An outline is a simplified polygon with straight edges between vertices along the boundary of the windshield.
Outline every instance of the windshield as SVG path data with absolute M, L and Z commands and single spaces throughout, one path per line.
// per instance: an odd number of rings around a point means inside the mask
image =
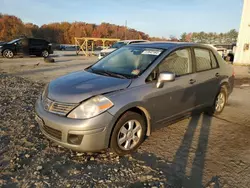
M 9 42 L 8 43 L 8 44 L 12 44 L 19 41 L 20 40 L 22 39 L 15 39 Z
M 114 44 L 110 47 L 113 48 L 120 48 L 126 45 L 126 43 L 122 42 L 118 42 Z
M 124 77 L 131 78 L 136 77 L 146 70 L 151 63 L 161 54 L 163 50 L 161 49 L 146 48 L 140 47 L 131 46 L 127 46 L 119 49 L 102 59 L 97 63 L 93 65 L 90 69 L 93 72 L 100 73 L 102 72 L 107 73 L 111 73 L 126 76 Z

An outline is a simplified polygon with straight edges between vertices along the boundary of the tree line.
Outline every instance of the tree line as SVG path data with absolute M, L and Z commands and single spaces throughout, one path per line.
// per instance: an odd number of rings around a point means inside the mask
M 21 19 L 12 15 L 0 14 L 0 41 L 9 41 L 16 38 L 23 36 L 41 38 L 43 38 L 53 43 L 66 44 L 74 44 L 74 37 L 87 37 L 108 38 L 131 39 L 141 39 L 155 41 L 174 41 L 195 42 L 199 43 L 222 44 L 228 44 L 235 43 L 237 39 L 238 33 L 235 29 L 229 31 L 225 33 L 207 33 L 203 32 L 183 33 L 179 39 L 175 36 L 171 36 L 168 38 L 151 37 L 147 34 L 141 31 L 113 24 L 107 23 L 101 23 L 100 25 L 82 22 L 75 22 L 71 23 L 67 22 L 61 22 L 45 24 L 40 27 L 32 23 L 23 23 Z
M 186 32 L 181 35 L 180 40 L 180 41 L 187 42 L 203 43 L 208 44 L 233 44 L 237 42 L 238 32 L 234 29 L 233 29 L 228 32 L 222 33 L 208 32 L 210 33 L 200 32 L 186 33 Z
M 10 15 L 6 15 L 0 14 L 0 41 L 9 41 L 16 38 L 23 36 L 41 38 L 43 38 L 51 42 L 56 43 L 67 44 L 74 43 L 74 37 L 87 37 L 108 38 L 131 39 L 142 39 L 147 40 L 149 39 L 149 35 L 141 31 L 137 31 L 137 30 L 113 24 L 105 23 L 101 23 L 100 25 L 87 23 L 83 22 L 72 22 L 74 23 L 65 22 L 45 24 L 40 27 L 32 23 L 23 23 L 22 20 L 15 16 Z

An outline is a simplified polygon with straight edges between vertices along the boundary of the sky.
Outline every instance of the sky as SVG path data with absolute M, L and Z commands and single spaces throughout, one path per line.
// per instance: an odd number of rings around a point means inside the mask
M 70 0 L 0 0 L 0 13 L 14 15 L 22 19 L 23 22 L 31 22 L 40 26 L 46 23 L 67 21 L 69 22 L 80 21 L 98 24 L 105 22 L 121 25 L 125 25 L 125 20 L 127 20 L 127 26 L 144 32 L 151 36 L 160 37 L 168 37 L 172 35 L 178 37 L 184 32 L 198 32 L 202 31 L 209 32 L 226 32 L 232 29 L 239 29 L 243 4 L 243 0 L 152 0 Z

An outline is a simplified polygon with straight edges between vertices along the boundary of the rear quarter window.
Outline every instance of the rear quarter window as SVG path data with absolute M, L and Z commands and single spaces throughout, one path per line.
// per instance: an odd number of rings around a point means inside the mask
M 218 68 L 218 62 L 214 54 L 212 54 L 214 53 L 210 51 L 210 56 L 211 60 L 212 68 Z

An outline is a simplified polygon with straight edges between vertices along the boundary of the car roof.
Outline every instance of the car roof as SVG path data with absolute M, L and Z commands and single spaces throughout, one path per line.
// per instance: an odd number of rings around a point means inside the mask
M 41 40 L 45 40 L 46 42 L 46 39 L 40 38 L 33 38 L 31 37 L 27 39 Z
M 131 45 L 140 47 L 151 48 L 158 48 L 167 50 L 178 47 L 188 47 L 192 46 L 197 47 L 204 47 L 210 49 L 211 49 L 211 47 L 207 45 L 194 43 L 182 42 L 166 42 L 156 41 L 154 42 L 149 42 L 139 43 L 131 44 Z

